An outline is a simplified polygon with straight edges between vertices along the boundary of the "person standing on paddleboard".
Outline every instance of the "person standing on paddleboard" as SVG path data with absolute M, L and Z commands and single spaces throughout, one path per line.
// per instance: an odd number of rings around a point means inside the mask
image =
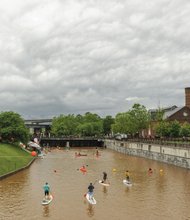
M 46 182 L 44 186 L 43 186 L 45 197 L 45 198 L 49 198 L 50 187 L 48 183 Z
M 105 172 L 103 172 L 103 178 L 102 183 L 105 183 L 107 179 L 107 173 Z
M 92 183 L 90 183 L 90 185 L 88 187 L 88 193 L 91 200 L 93 196 L 94 187 Z
M 129 183 L 130 181 L 130 174 L 128 170 L 127 169 L 125 173 L 126 179 Z

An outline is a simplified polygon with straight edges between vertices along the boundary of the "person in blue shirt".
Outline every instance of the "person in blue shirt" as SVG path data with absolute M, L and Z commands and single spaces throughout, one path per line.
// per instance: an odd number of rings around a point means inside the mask
M 44 186 L 43 186 L 45 197 L 46 198 L 48 198 L 49 197 L 50 187 L 48 183 L 46 182 Z

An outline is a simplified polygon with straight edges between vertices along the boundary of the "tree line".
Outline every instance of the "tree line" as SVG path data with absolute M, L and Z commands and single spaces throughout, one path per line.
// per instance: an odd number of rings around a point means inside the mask
M 58 137 L 67 136 L 96 136 L 96 137 L 119 133 L 120 134 L 126 134 L 132 137 L 141 135 L 141 133 L 144 129 L 148 129 L 152 120 L 156 121 L 154 128 L 157 136 L 162 137 L 186 137 L 190 136 L 190 124 L 188 123 L 181 124 L 177 121 L 169 122 L 163 119 L 163 115 L 164 113 L 162 109 L 158 109 L 154 118 L 151 118 L 150 112 L 146 108 L 146 107 L 137 103 L 133 105 L 131 109 L 127 112 L 119 113 L 114 117 L 109 115 L 105 117 L 100 117 L 98 114 L 87 112 L 83 115 L 78 114 L 78 115 L 71 114 L 67 115 L 62 114 L 58 116 L 53 118 L 52 123 L 51 130 L 51 134 Z M 28 128 L 27 129 L 25 125 L 24 120 L 18 113 L 12 112 L 0 112 L 0 140 L 6 142 L 14 142 L 21 141 L 25 143 L 29 140 L 30 136 Z

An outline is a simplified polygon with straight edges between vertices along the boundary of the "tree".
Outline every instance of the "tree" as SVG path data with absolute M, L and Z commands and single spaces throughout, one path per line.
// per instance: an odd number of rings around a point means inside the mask
M 139 134 L 142 130 L 147 128 L 149 124 L 150 120 L 150 115 L 149 113 L 143 105 L 138 104 L 134 104 L 132 108 L 132 109 L 127 112 L 121 113 L 119 113 L 116 115 L 115 122 L 112 126 L 112 129 L 114 133 L 119 133 L 130 134 L 133 136 L 138 133 Z
M 84 116 L 83 117 L 83 121 L 86 122 L 98 122 L 102 120 L 101 117 L 96 114 L 90 113 L 91 112 L 86 112 Z
M 190 124 L 186 122 L 186 123 L 183 124 L 180 129 L 180 136 L 185 137 L 189 137 L 190 135 Z
M 20 141 L 25 143 L 28 141 L 29 137 L 29 132 L 24 123 L 24 121 L 19 114 L 11 111 L 7 112 L 4 112 L 0 113 L 0 135 L 3 141 L 14 142 Z
M 138 104 L 134 104 L 132 108 L 133 109 L 129 111 L 129 113 L 131 117 L 132 123 L 131 123 L 134 127 L 134 132 L 138 132 L 142 131 L 142 130 L 147 128 L 150 122 L 150 115 L 146 108 L 145 107 L 145 106 Z
M 100 122 L 88 122 L 78 125 L 77 130 L 78 134 L 80 134 L 82 136 L 98 136 L 102 134 L 103 130 L 103 126 L 102 121 L 98 121 Z
M 129 133 L 133 136 L 137 134 L 139 135 L 139 134 L 142 130 L 147 128 L 150 122 L 150 115 L 148 111 L 146 110 L 145 106 L 138 104 L 134 104 L 131 110 L 128 111 L 128 129 Z
M 85 136 L 97 136 L 102 134 L 103 132 L 103 122 L 100 116 L 96 114 L 88 112 L 87 111 L 83 117 L 83 121 L 82 119 L 81 122 L 77 129 L 80 135 Z
M 52 133 L 57 136 L 62 136 L 75 135 L 77 130 L 78 123 L 74 115 L 69 114 L 68 116 L 62 115 L 61 115 L 57 117 L 53 118 L 52 125 Z
M 155 128 L 156 135 L 160 136 L 161 137 L 169 137 L 170 135 L 170 126 L 168 122 L 163 121 L 159 123 L 158 123 Z
M 103 130 L 103 125 L 102 120 L 97 114 L 93 114 L 89 112 L 87 112 L 84 116 L 80 115 L 74 116 L 75 115 L 70 115 L 64 116 L 66 115 L 60 115 L 59 117 L 55 117 L 52 122 L 52 133 L 57 136 L 79 135 L 86 136 L 93 136 L 102 134 Z
M 111 117 L 113 116 L 106 116 L 103 120 L 103 131 L 105 135 L 107 135 L 111 133 L 111 125 L 114 124 L 114 118 Z
M 164 110 L 162 108 L 158 108 L 156 111 L 155 120 L 161 122 L 159 121 L 163 121 L 164 114 Z
M 91 123 L 86 123 L 78 125 L 77 129 L 77 133 L 81 135 L 82 136 L 93 136 L 93 127 Z
M 123 112 L 125 113 L 118 113 L 115 118 L 115 123 L 111 125 L 112 131 L 115 133 L 122 133 L 126 134 L 131 133 L 131 125 L 130 127 L 131 123 L 130 114 L 127 112 Z
M 180 133 L 180 129 L 181 127 L 179 122 L 175 120 L 176 121 L 170 122 L 169 127 L 170 133 L 170 137 L 179 137 Z

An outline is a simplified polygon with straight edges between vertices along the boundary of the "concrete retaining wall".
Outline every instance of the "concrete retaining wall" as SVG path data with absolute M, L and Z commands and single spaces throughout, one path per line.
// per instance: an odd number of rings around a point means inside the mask
M 104 145 L 108 148 L 124 154 L 142 157 L 166 163 L 175 165 L 181 167 L 190 169 L 190 149 L 186 148 L 166 146 L 162 145 L 156 145 L 141 143 L 136 143 L 113 140 L 105 139 L 104 141 Z

